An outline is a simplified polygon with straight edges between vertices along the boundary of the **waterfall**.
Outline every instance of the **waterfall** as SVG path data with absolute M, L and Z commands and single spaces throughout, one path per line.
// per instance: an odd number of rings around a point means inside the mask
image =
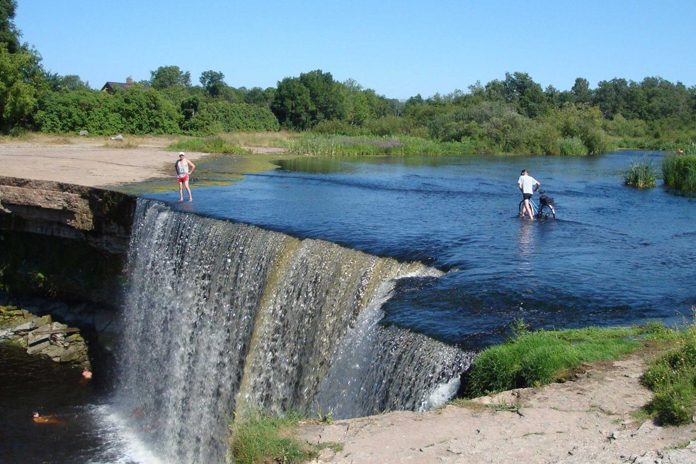
M 468 354 L 418 334 L 377 324 L 381 317 L 381 304 L 389 297 L 395 279 L 406 276 L 437 275 L 438 271 L 418 263 L 404 263 L 374 256 L 318 240 L 302 240 L 256 227 L 177 212 L 158 202 L 139 200 L 130 245 L 126 302 L 123 312 L 123 340 L 121 348 L 116 402 L 135 430 L 165 462 L 226 462 L 228 427 L 234 415 L 259 409 L 276 413 L 290 410 L 331 412 L 343 418 L 394 409 L 424 409 L 437 403 L 432 396 L 455 385 L 460 373 L 468 366 Z

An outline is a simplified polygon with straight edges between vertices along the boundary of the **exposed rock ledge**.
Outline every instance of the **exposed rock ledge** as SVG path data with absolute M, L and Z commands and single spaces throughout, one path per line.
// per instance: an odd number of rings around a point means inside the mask
M 0 230 L 22 232 L 87 241 L 92 245 L 105 251 L 120 254 L 125 253 L 128 243 L 135 199 L 121 193 L 93 188 L 49 181 L 31 180 L 7 177 L 0 177 Z

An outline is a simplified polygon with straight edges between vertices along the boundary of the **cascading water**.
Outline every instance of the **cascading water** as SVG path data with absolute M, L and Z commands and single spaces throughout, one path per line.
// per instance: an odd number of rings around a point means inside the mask
M 258 409 L 279 412 L 290 410 L 335 412 L 335 416 L 348 417 L 393 409 L 422 409 L 432 405 L 432 396 L 446 386 L 452 387 L 468 364 L 468 354 L 428 338 L 398 328 L 378 326 L 382 302 L 387 299 L 395 279 L 406 276 L 433 275 L 438 272 L 419 263 L 403 263 L 362 253 L 318 240 L 301 240 L 260 228 L 176 212 L 161 203 L 139 200 L 130 251 L 128 293 L 123 314 L 124 332 L 120 360 L 117 402 L 137 433 L 167 462 L 226 462 L 228 426 L 233 416 Z

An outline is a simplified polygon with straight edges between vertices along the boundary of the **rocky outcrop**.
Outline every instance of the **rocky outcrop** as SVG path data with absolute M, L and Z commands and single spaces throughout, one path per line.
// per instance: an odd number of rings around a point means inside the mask
M 53 322 L 50 315 L 36 316 L 27 311 L 13 307 L 0 307 L 0 341 L 5 340 L 21 346 L 26 349 L 27 354 L 45 356 L 56 362 L 78 366 L 82 368 L 91 369 L 87 346 L 78 328 L 72 328 L 58 322 Z
M 135 207 L 135 198 L 118 192 L 56 182 L 0 177 L 0 290 L 19 295 L 36 295 L 70 301 L 99 303 L 115 308 L 121 295 L 120 286 L 131 230 L 132 219 Z
M 135 203 L 135 198 L 118 192 L 48 181 L 29 180 L 16 178 L 0 177 L 0 230 L 16 232 L 27 232 L 42 235 L 87 241 L 91 245 L 103 251 L 116 254 L 123 254 L 127 249 Z

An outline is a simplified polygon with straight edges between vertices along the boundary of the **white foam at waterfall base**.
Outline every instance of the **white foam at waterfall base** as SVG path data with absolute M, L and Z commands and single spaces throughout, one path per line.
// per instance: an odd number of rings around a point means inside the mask
M 97 422 L 102 440 L 107 444 L 105 449 L 100 452 L 98 457 L 90 459 L 87 464 L 164 464 L 138 437 L 136 433 L 130 428 L 127 421 L 109 405 L 100 405 L 93 408 L 91 412 L 93 419 Z
M 438 408 L 444 405 L 455 396 L 461 384 L 461 379 L 457 376 L 447 382 L 439 384 L 428 397 L 426 401 L 423 402 L 418 410 L 421 412 Z

